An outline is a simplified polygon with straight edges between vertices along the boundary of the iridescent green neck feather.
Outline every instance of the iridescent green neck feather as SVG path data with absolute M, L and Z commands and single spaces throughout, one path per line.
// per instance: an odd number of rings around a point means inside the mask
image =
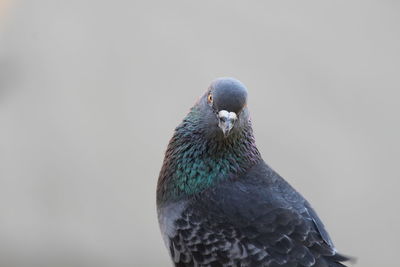
M 198 193 L 209 187 L 214 185 L 224 179 L 231 179 L 237 177 L 253 166 L 261 160 L 259 152 L 256 148 L 251 126 L 250 121 L 246 122 L 240 131 L 237 131 L 227 138 L 211 138 L 207 137 L 207 130 L 201 127 L 202 114 L 199 109 L 195 106 L 177 128 L 168 146 L 161 171 L 157 188 L 157 203 L 160 204 L 171 201 L 182 199 Z

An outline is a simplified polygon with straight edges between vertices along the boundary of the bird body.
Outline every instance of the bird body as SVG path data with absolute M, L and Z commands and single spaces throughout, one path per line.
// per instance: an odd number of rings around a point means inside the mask
M 157 185 L 157 209 L 159 222 L 165 243 L 175 266 L 305 266 L 328 267 L 345 266 L 340 262 L 348 259 L 337 253 L 329 236 L 318 216 L 307 201 L 270 167 L 264 162 L 256 146 L 247 107 L 247 89 L 238 81 L 231 78 L 222 78 L 213 82 L 207 92 L 203 95 L 176 129 L 167 149 Z

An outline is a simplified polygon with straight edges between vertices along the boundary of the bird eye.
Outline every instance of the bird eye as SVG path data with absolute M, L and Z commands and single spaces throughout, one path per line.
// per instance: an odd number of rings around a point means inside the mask
M 208 103 L 210 103 L 211 104 L 213 100 L 212 94 L 210 92 L 208 95 L 207 101 L 208 99 Z

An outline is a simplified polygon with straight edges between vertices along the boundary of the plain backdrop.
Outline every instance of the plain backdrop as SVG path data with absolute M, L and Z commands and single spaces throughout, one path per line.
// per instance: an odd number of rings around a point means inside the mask
M 398 267 L 400 224 L 399 200 L 400 98 L 400 3 L 396 1 L 237 1 L 230 0 L 176 1 L 48 1 L 42 0 L 24 1 L 0 0 L 0 267 L 80 267 L 171 266 L 157 224 L 155 204 L 155 187 L 164 152 L 175 127 L 215 77 L 232 75 L 245 83 L 249 90 L 249 105 L 258 146 L 265 160 L 309 200 L 322 218 L 339 251 L 357 257 L 360 267 Z

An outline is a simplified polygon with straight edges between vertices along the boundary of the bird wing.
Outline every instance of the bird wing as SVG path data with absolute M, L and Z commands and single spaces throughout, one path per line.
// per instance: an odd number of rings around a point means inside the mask
M 193 266 L 200 265 L 207 266 L 220 265 L 233 266 L 344 266 L 340 262 L 348 259 L 337 253 L 327 232 L 318 216 L 305 199 L 277 174 L 263 162 L 236 179 L 227 180 L 214 187 L 208 189 L 195 196 L 189 203 L 175 223 L 174 235 L 170 236 L 170 252 L 177 266 Z

